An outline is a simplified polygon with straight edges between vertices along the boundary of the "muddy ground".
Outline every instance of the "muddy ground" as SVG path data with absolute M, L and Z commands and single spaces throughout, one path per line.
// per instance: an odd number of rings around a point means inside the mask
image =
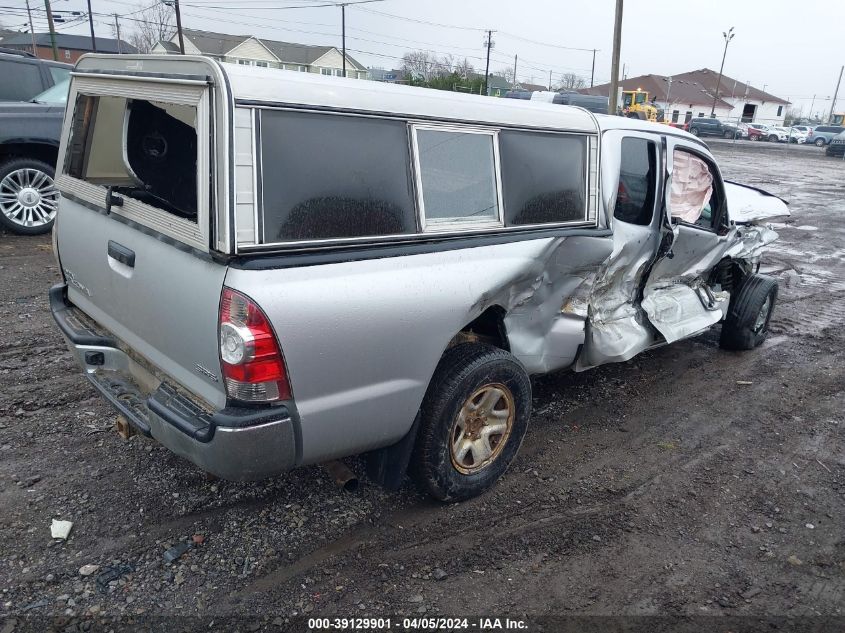
M 703 336 L 582 374 L 560 373 L 536 380 L 532 425 L 517 461 L 495 489 L 474 501 L 444 506 L 419 494 L 410 484 L 390 494 L 363 480 L 358 493 L 343 493 L 315 466 L 258 485 L 214 481 L 153 442 L 136 437 L 127 442 L 111 430 L 115 415 L 77 370 L 49 315 L 45 292 L 58 278 L 48 239 L 0 235 L 0 624 L 3 633 L 24 628 L 44 616 L 69 616 L 70 626 L 88 614 L 179 616 L 157 630 L 193 626 L 191 616 L 204 616 L 203 630 L 281 630 L 295 615 L 387 616 L 518 615 L 842 615 L 845 604 L 845 245 L 845 164 L 816 149 L 713 141 L 725 177 L 766 188 L 789 199 L 793 215 L 766 260 L 766 270 L 780 279 L 780 297 L 768 342 L 751 353 L 730 353 L 718 348 L 718 328 Z M 205 540 L 169 565 L 163 558 L 166 548 L 200 534 Z M 54 517 L 75 522 L 68 542 L 53 542 L 49 528 Z M 127 573 L 98 588 L 97 576 L 110 568 Z M 80 575 L 83 565 L 100 566 L 90 576 Z

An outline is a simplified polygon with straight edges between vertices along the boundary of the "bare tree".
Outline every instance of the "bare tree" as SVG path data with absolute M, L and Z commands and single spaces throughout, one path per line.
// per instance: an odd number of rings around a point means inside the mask
M 406 76 L 427 81 L 431 79 L 433 72 L 433 65 L 435 60 L 431 54 L 426 51 L 411 51 L 404 54 L 402 58 L 402 65 L 401 69 Z
M 561 75 L 559 89 L 570 90 L 577 90 L 586 87 L 586 80 L 575 73 L 568 72 Z
M 496 70 L 491 72 L 491 75 L 494 75 L 502 77 L 512 86 L 514 86 L 516 82 L 515 81 L 514 70 L 512 66 L 504 66 Z
M 465 57 L 463 60 L 455 63 L 454 68 L 454 72 L 464 79 L 466 79 L 474 72 L 474 68 L 470 62 Z
M 161 2 L 138 11 L 135 15 L 134 28 L 125 39 L 142 53 L 148 53 L 159 41 L 169 39 L 175 31 L 174 20 L 174 7 Z M 139 9 L 144 6 L 140 4 Z

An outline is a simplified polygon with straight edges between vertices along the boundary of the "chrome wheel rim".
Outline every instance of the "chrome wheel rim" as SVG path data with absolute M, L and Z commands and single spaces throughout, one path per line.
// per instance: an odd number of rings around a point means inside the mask
M 8 220 L 22 227 L 38 227 L 50 223 L 55 217 L 58 206 L 59 193 L 52 178 L 41 170 L 30 168 L 23 168 L 12 171 L 0 181 L 0 210 Z
M 509 388 L 499 382 L 482 386 L 466 399 L 459 412 L 450 432 L 450 453 L 451 461 L 455 469 L 464 474 L 472 474 L 480 471 L 498 458 L 507 442 L 513 428 L 515 415 L 515 403 L 513 395 Z
M 771 295 L 769 295 L 760 310 L 757 316 L 754 326 L 754 332 L 756 333 L 760 332 L 765 325 L 768 319 L 768 315 L 771 307 Z

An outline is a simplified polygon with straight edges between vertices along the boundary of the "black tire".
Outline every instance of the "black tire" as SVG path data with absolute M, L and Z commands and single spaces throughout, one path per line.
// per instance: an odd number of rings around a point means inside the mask
M 699 129 L 695 127 L 691 127 L 689 131 L 690 131 L 691 134 L 697 137 L 701 135 L 700 134 Z
M 508 352 L 485 344 L 465 343 L 448 349 L 438 364 L 422 405 L 419 433 L 414 448 L 411 464 L 411 471 L 420 486 L 439 501 L 456 501 L 471 498 L 487 490 L 504 474 L 517 453 L 527 430 L 531 409 L 531 382 L 523 366 Z M 511 396 L 510 402 L 504 396 L 492 404 L 490 413 L 502 403 L 512 407 L 512 414 L 508 416 L 509 431 L 501 435 L 488 461 L 466 467 L 470 471 L 462 472 L 456 464 L 452 447 L 458 438 L 472 443 L 471 435 L 461 435 L 459 416 L 463 408 L 470 405 L 472 396 L 484 389 L 499 390 L 503 387 Z M 465 430 L 470 421 L 480 423 L 478 419 L 465 418 Z M 475 438 L 487 424 L 486 416 L 482 425 L 476 432 Z M 467 458 L 476 456 L 474 451 L 465 451 Z M 484 409 L 477 409 L 483 415 Z
M 0 164 L 0 225 L 14 233 L 22 235 L 35 235 L 50 232 L 55 220 L 55 214 L 47 221 L 40 224 L 29 226 L 10 217 L 4 211 L 2 194 L 10 194 L 7 183 L 16 185 L 13 174 L 22 172 L 43 174 L 48 179 L 42 181 L 44 184 L 43 189 L 45 193 L 49 191 L 50 204 L 58 204 L 58 193 L 53 183 L 54 169 L 51 165 L 39 160 L 31 158 L 14 158 Z M 34 189 L 41 191 L 42 187 Z
M 732 350 L 750 350 L 760 345 L 768 335 L 770 320 L 774 310 L 778 292 L 778 282 L 773 278 L 756 274 L 747 276 L 740 288 L 731 299 L 728 314 L 722 327 L 720 342 L 722 348 Z
M 778 142 L 778 136 L 773 134 L 774 135 L 769 135 L 768 140 L 771 142 Z
M 823 147 L 827 144 L 824 137 L 818 137 L 814 142 L 815 146 L 819 147 Z
M 735 133 L 733 133 L 729 131 L 725 131 L 723 135 L 724 138 L 727 139 L 735 138 Z

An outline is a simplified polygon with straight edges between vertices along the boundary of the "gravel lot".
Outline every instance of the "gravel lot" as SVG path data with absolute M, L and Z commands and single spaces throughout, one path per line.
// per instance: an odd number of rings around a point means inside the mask
M 811 148 L 713 141 L 725 177 L 771 190 L 790 201 L 793 215 L 767 257 L 764 270 L 781 279 L 781 293 L 768 342 L 751 353 L 732 353 L 718 349 L 718 331 L 583 374 L 560 373 L 536 380 L 533 425 L 513 468 L 492 492 L 470 502 L 442 506 L 418 494 L 411 485 L 389 494 L 364 480 L 356 494 L 337 490 L 320 468 L 306 468 L 256 485 L 213 481 L 154 442 L 135 437 L 125 442 L 111 429 L 116 416 L 79 373 L 50 317 L 45 292 L 59 278 L 47 238 L 0 237 L 0 631 L 46 629 L 46 615 L 73 631 L 88 616 L 167 616 L 183 630 L 285 630 L 296 615 L 384 616 L 521 615 L 714 615 L 783 616 L 842 615 L 845 602 L 845 335 L 845 164 Z M 75 522 L 68 541 L 52 541 L 49 528 L 53 518 Z M 168 547 L 201 540 L 172 564 L 162 558 Z

